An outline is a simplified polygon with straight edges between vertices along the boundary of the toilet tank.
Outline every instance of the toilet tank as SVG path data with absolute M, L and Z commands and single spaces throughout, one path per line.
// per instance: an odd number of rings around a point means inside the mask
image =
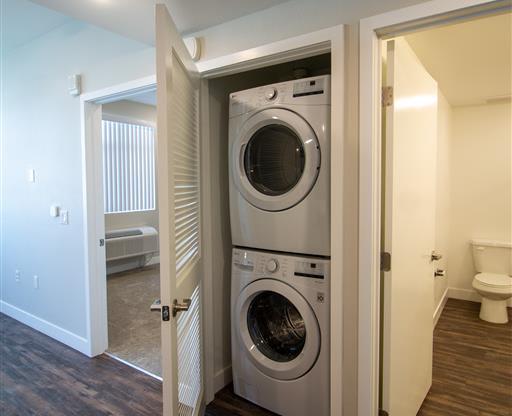
M 512 243 L 507 242 L 484 240 L 471 240 L 475 268 L 478 273 L 492 273 L 512 275 Z

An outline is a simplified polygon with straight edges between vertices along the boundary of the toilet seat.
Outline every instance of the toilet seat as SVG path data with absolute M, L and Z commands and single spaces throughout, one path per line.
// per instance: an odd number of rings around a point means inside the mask
M 475 280 L 482 285 L 487 287 L 494 288 L 512 288 L 512 277 L 504 274 L 486 273 L 480 273 L 475 276 Z

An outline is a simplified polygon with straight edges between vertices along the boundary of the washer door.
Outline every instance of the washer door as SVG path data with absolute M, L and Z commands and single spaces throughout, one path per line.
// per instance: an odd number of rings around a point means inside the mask
M 292 111 L 274 108 L 260 111 L 248 119 L 242 127 L 240 134 L 233 147 L 232 161 L 234 181 L 239 191 L 248 202 L 258 208 L 269 211 L 279 211 L 288 209 L 296 205 L 307 196 L 315 184 L 320 168 L 320 147 L 316 136 L 310 125 L 301 117 Z
M 262 279 L 254 282 L 245 287 L 240 294 L 236 306 L 236 326 L 239 330 L 239 340 L 241 347 L 252 362 L 261 372 L 275 379 L 288 380 L 299 378 L 309 371 L 315 363 L 320 351 L 320 330 L 315 314 L 305 299 L 294 289 L 285 283 L 272 279 Z

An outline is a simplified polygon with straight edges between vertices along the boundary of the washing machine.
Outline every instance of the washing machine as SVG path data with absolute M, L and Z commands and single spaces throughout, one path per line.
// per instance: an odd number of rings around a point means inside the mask
M 283 416 L 323 416 L 329 414 L 330 393 L 330 366 L 329 353 L 330 347 L 329 324 L 330 308 L 329 285 L 330 265 L 327 259 L 310 256 L 304 257 L 269 252 L 234 248 L 232 260 L 231 311 L 232 333 L 232 360 L 234 391 L 238 395 L 256 404 Z
M 303 254 L 329 256 L 330 252 L 330 76 L 319 76 L 260 87 L 230 94 L 229 122 L 230 210 L 231 229 L 233 245 L 237 246 Z

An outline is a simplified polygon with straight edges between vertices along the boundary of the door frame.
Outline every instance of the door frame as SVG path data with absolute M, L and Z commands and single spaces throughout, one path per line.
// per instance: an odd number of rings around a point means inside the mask
M 86 286 L 86 304 L 88 355 L 92 357 L 104 353 L 108 346 L 107 292 L 106 281 L 106 263 L 104 253 L 104 248 L 99 247 L 99 239 L 105 237 L 103 197 L 102 193 L 97 193 L 97 189 L 103 189 L 102 167 L 101 163 L 102 157 L 101 135 L 97 134 L 100 129 L 102 104 L 115 101 L 145 92 L 156 90 L 156 76 L 149 76 L 80 95 L 80 102 L 82 160 L 82 174 L 84 243 Z
M 358 416 L 374 416 L 378 414 L 379 392 L 380 284 L 381 218 L 381 48 L 382 40 L 401 35 L 509 10 L 512 4 L 511 0 L 435 0 L 360 20 L 359 43 L 359 178 L 359 243 L 358 350 Z
M 196 63 L 201 79 L 200 99 L 201 161 L 202 180 L 207 179 L 210 167 L 208 158 L 209 146 L 208 80 L 233 74 L 330 52 L 331 56 L 331 207 L 331 296 L 341 300 L 343 296 L 343 188 L 339 181 L 342 171 L 344 156 L 344 138 L 345 44 L 344 24 L 324 29 L 216 58 Z M 105 263 L 98 249 L 98 241 L 104 231 L 98 228 L 103 216 L 102 196 L 96 197 L 94 191 L 102 178 L 97 176 L 101 159 L 101 147 L 93 144 L 102 138 L 95 137 L 91 121 L 103 103 L 118 100 L 127 96 L 151 90 L 156 87 L 156 76 L 150 76 L 81 95 L 80 99 L 81 113 L 83 200 L 84 208 L 84 245 L 86 278 L 87 332 L 90 357 L 104 353 L 108 345 L 107 326 Z M 213 326 L 214 322 L 212 289 L 213 285 L 211 244 L 211 190 L 204 186 L 201 195 L 202 202 L 204 286 L 203 314 L 205 403 L 212 401 L 215 393 L 214 348 Z M 331 354 L 331 416 L 342 414 L 342 354 Z M 331 351 L 343 351 L 343 302 L 331 302 L 331 326 Z
M 203 105 L 201 118 L 202 142 L 202 161 L 203 175 L 209 170 L 209 161 L 203 156 L 209 153 L 208 127 L 209 121 L 207 104 L 208 90 L 208 79 L 211 79 L 326 53 L 331 53 L 331 223 L 331 297 L 339 299 L 343 299 L 343 188 L 339 180 L 342 175 L 344 155 L 344 136 L 345 122 L 344 118 L 345 64 L 345 25 L 339 25 L 328 28 L 212 59 L 196 63 L 202 78 L 201 99 Z M 213 297 L 205 298 L 204 308 L 205 330 L 205 399 L 207 404 L 213 400 L 215 392 L 214 380 L 215 376 L 213 365 L 214 349 L 213 340 Z M 331 380 L 331 415 L 342 415 L 342 354 L 331 354 L 330 376 Z M 337 317 L 330 320 L 331 338 L 330 351 L 343 351 L 343 302 L 331 302 L 331 317 Z M 205 189 L 203 200 L 204 207 L 203 228 L 204 248 L 211 246 L 212 232 L 211 228 L 210 189 Z M 205 266 L 204 277 L 205 281 L 204 292 L 211 293 L 213 277 L 211 272 L 213 260 L 210 249 L 203 252 Z

